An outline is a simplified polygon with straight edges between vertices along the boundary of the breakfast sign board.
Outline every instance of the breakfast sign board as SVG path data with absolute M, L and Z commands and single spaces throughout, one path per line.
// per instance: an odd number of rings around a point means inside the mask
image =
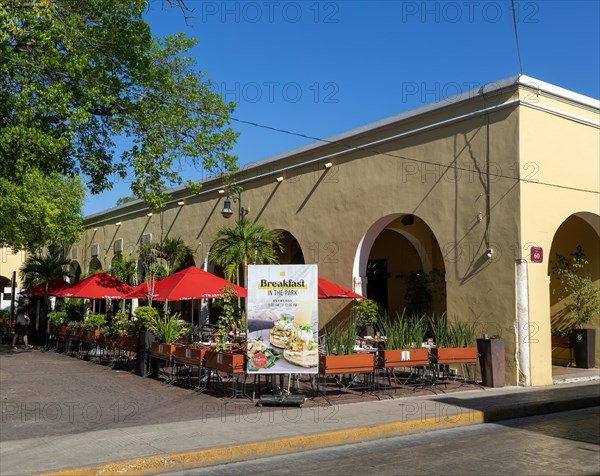
M 318 373 L 318 270 L 316 264 L 310 265 L 249 265 L 248 270 L 248 292 L 246 313 L 247 323 L 247 372 L 267 374 Z

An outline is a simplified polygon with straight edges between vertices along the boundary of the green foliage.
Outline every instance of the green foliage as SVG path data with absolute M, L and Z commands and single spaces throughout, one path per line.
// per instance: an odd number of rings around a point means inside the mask
M 585 259 L 585 255 L 580 244 L 575 251 L 568 258 L 557 253 L 554 264 L 552 266 L 552 272 L 558 279 L 561 288 L 554 288 L 551 293 L 558 294 L 560 299 L 566 299 L 566 306 L 570 320 L 573 326 L 577 328 L 581 328 L 590 322 L 600 314 L 600 288 L 595 287 L 591 279 L 589 274 L 585 275 L 585 269 L 589 262 Z
M 106 317 L 102 314 L 95 314 L 91 313 L 86 315 L 85 315 L 83 320 L 82 327 L 85 329 L 97 329 L 102 325 L 106 323 Z
M 443 273 L 437 269 L 433 269 L 428 273 L 421 270 L 412 272 L 407 278 L 405 300 L 405 306 L 410 314 L 422 315 L 427 313 L 431 313 L 434 296 L 437 296 L 441 302 L 445 301 L 445 290 Z
M 324 349 L 326 355 L 349 355 L 353 353 L 357 337 L 357 331 L 356 324 L 353 320 L 349 320 L 334 327 L 325 330 L 324 339 L 325 345 Z
M 110 268 L 109 267 L 108 273 L 117 279 L 121 281 L 129 284 L 133 284 L 133 279 L 137 273 L 137 261 L 134 259 L 126 257 L 122 255 L 116 255 L 112 261 Z
M 379 327 L 381 332 L 386 338 L 384 344 L 385 348 L 389 350 L 397 350 L 415 348 L 420 347 L 426 332 L 429 323 L 426 315 L 419 316 L 415 315 L 408 317 L 405 309 L 400 317 L 398 314 L 394 320 L 386 315 L 380 320 Z
M 76 177 L 68 177 L 54 172 L 45 174 L 35 168 L 24 173 L 20 180 L 16 181 L 4 174 L 0 174 L 0 234 L 0 246 L 31 251 L 40 250 L 46 246 L 61 245 L 65 242 L 71 243 L 77 240 L 83 231 L 83 216 L 81 210 L 85 193 L 80 179 Z M 0 163 L 4 161 L 10 163 L 12 159 L 2 153 L 2 127 L 0 127 Z M 4 169 L 0 164 L 0 170 Z
M 271 231 L 261 224 L 253 223 L 245 220 L 237 220 L 233 228 L 226 226 L 219 228 L 208 259 L 225 268 L 227 279 L 239 283 L 239 277 L 240 267 L 247 267 L 249 263 L 264 264 L 272 264 L 278 261 L 277 251 L 283 250 L 280 233 Z
M 93 194 L 110 189 L 115 176 L 125 178 L 129 170 L 133 171 L 131 186 L 134 195 L 154 207 L 165 205 L 165 189 L 184 183 L 181 165 L 186 162 L 197 170 L 229 177 L 236 169 L 236 158 L 228 154 L 238 136 L 229 126 L 229 116 L 235 107 L 233 103 L 225 104 L 187 53 L 197 42 L 181 34 L 161 39 L 152 37 L 150 28 L 143 18 L 151 0 L 96 1 L 53 0 L 28 2 L 4 1 L 0 3 L 0 96 L 0 177 L 21 187 L 32 171 L 39 170 L 44 177 L 54 173 L 69 177 L 83 176 Z M 117 155 L 114 136 L 128 137 L 128 146 Z M 12 244 L 20 248 L 22 242 L 9 236 Z M 181 0 L 165 0 L 169 4 L 183 4 Z M 68 224 L 66 219 L 54 222 L 61 226 Z M 17 204 L 11 204 L 11 211 L 19 211 Z
M 64 299 L 65 310 L 67 313 L 67 321 L 72 322 L 82 322 L 84 313 L 83 309 L 84 303 L 83 299 L 74 298 Z
M 19 271 L 25 289 L 44 282 L 48 283 L 56 278 L 62 277 L 65 273 L 63 268 L 69 264 L 69 260 L 65 258 L 61 247 L 57 246 L 51 246 L 44 252 L 33 252 L 24 262 Z
M 437 347 L 449 348 L 456 347 L 471 347 L 475 344 L 476 328 L 476 322 L 456 321 L 449 321 L 445 313 L 438 317 L 432 316 L 429 317 L 429 324 L 433 331 L 435 343 Z
M 180 238 L 165 238 L 162 243 L 158 248 L 159 257 L 163 259 L 166 263 L 166 274 L 167 276 L 182 269 L 186 262 L 193 259 L 193 250 Z
M 150 306 L 140 306 L 135 309 L 135 314 L 137 318 L 137 326 L 139 330 L 144 330 L 149 329 L 149 325 L 160 317 L 157 309 Z
M 357 325 L 362 325 L 367 326 L 376 324 L 380 319 L 383 314 L 383 310 L 378 302 L 370 299 L 362 299 L 355 304 L 352 310 Z
M 150 317 L 150 319 L 147 323 L 147 329 L 157 337 L 159 341 L 168 344 L 172 344 L 185 333 L 185 328 L 183 324 L 179 322 L 180 315 L 178 312 L 171 315 L 157 316 Z
M 223 296 L 218 299 L 218 301 L 222 307 L 222 310 L 217 323 L 221 339 L 220 341 L 223 345 L 228 336 L 237 332 L 241 332 L 245 330 L 245 315 L 240 312 L 237 302 L 233 286 L 226 286 L 223 290 Z
M 67 312 L 63 310 L 64 311 L 52 311 L 47 314 L 47 321 L 49 325 L 54 326 L 59 326 L 61 325 L 66 321 L 67 317 Z

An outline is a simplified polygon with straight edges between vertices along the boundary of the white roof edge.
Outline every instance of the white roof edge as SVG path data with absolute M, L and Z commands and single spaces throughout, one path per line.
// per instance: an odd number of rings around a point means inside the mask
M 600 110 L 600 100 L 595 99 L 526 75 L 517 74 L 507 78 L 481 85 L 478 87 L 444 99 L 412 109 L 396 115 L 343 132 L 281 153 L 276 155 L 240 166 L 240 171 L 248 171 L 261 166 L 291 157 L 295 155 L 317 149 L 331 143 L 340 142 L 354 136 L 369 132 L 396 123 L 447 107 L 473 98 L 519 85 L 533 89 L 577 103 L 587 107 Z M 83 217 L 87 221 L 126 207 L 143 204 L 142 200 L 137 200 Z M 167 191 L 168 194 L 175 194 L 186 190 L 185 185 Z M 218 180 L 218 177 L 210 177 L 200 181 L 204 184 Z
M 525 75 L 515 75 L 504 79 L 481 85 L 477 88 L 428 104 L 404 112 L 381 120 L 358 127 L 327 138 L 321 141 L 317 141 L 243 166 L 246 171 L 254 166 L 258 166 L 273 162 L 321 147 L 322 145 L 334 142 L 340 142 L 351 137 L 430 112 L 439 110 L 449 105 L 454 104 L 497 91 L 503 90 L 519 84 L 523 86 L 542 91 L 593 108 L 600 109 L 600 101 Z
M 540 90 L 552 95 L 556 96 L 587 106 L 591 108 L 600 109 L 600 100 L 574 92 L 570 90 L 548 83 L 526 75 L 521 75 L 519 81 L 520 84 Z

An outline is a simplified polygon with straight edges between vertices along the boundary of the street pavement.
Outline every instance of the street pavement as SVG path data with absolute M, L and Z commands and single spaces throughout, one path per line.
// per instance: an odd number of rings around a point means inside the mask
M 300 467 L 303 474 L 342 476 L 360 474 L 375 474 L 379 476 L 428 475 L 464 476 L 469 475 L 503 476 L 512 474 L 523 476 L 597 475 L 600 471 L 600 407 L 596 407 L 483 424 L 463 426 L 454 428 L 388 438 L 248 461 L 167 473 L 163 476 L 245 476 L 251 474 L 266 476 L 297 475 Z
M 304 407 L 259 407 L 249 398 L 228 399 L 216 393 L 193 394 L 189 389 L 166 385 L 159 380 L 137 377 L 125 368 L 118 370 L 52 352 L 22 351 L 14 353 L 4 347 L 0 349 L 0 395 L 2 406 L 0 434 L 0 475 L 49 473 L 81 475 L 86 474 L 149 474 L 292 453 L 302 449 L 320 448 L 519 417 L 597 406 L 600 395 L 600 387 L 597 370 L 578 375 L 577 382 L 538 388 L 508 387 L 497 389 L 458 385 L 428 389 L 401 391 L 389 398 L 355 392 L 332 397 L 330 406 L 321 396 L 307 401 Z

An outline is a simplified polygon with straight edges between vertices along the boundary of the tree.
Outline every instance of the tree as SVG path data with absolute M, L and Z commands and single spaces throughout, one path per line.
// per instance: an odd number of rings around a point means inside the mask
M 133 279 L 137 272 L 137 264 L 136 260 L 120 255 L 117 255 L 113 260 L 109 269 L 108 274 L 112 275 L 117 279 L 128 284 L 133 284 Z
M 561 288 L 556 288 L 551 291 L 557 293 L 561 299 L 567 299 L 566 307 L 571 321 L 576 328 L 581 328 L 595 318 L 600 314 L 600 289 L 594 286 L 589 274 L 585 275 L 585 267 L 589 264 L 582 249 L 581 245 L 578 245 L 575 252 L 571 253 L 568 258 L 557 253 L 552 269 L 553 274 L 558 278 Z
M 53 245 L 45 252 L 35 252 L 27 258 L 19 270 L 21 279 L 26 289 L 39 284 L 46 282 L 44 299 L 43 303 L 46 310 L 50 308 L 48 297 L 48 283 L 57 278 L 62 277 L 66 274 L 64 268 L 69 264 L 69 260 L 64 257 L 62 249 L 58 245 Z M 36 316 L 35 328 L 39 329 L 40 323 L 39 321 L 40 317 L 38 313 Z
M 68 266 L 70 261 L 64 257 L 62 249 L 57 246 L 53 246 L 44 252 L 34 252 L 25 260 L 19 271 L 21 279 L 25 288 L 29 288 L 38 284 L 45 282 L 47 283 L 57 278 L 66 275 L 65 266 Z
M 182 183 L 182 162 L 211 173 L 228 175 L 236 171 L 236 158 L 228 153 L 238 136 L 229 126 L 229 116 L 234 107 L 233 103 L 225 104 L 186 52 L 197 43 L 181 34 L 161 39 L 152 37 L 149 26 L 142 17 L 151 0 L 51 0 L 41 1 L 11 0 L 0 4 L 0 177 L 16 187 L 23 187 L 32 171 L 39 170 L 44 177 L 56 174 L 68 177 L 83 176 L 90 191 L 95 194 L 111 188 L 113 177 L 130 178 L 133 194 L 153 207 L 160 207 L 166 200 L 165 189 Z M 115 154 L 115 137 L 125 138 L 127 142 L 119 156 Z M 18 204 L 3 201 L 1 205 L 10 207 L 9 214 L 18 212 Z M 185 8 L 183 0 L 171 0 L 166 3 Z M 10 239 L 11 244 L 18 246 L 20 241 Z
M 20 185 L 13 182 L 0 175 L 0 242 L 0 246 L 33 251 L 41 249 L 45 246 L 61 246 L 65 242 L 71 243 L 77 240 L 83 231 L 83 218 L 81 210 L 85 193 L 81 179 L 74 177 L 66 177 L 57 173 L 44 174 L 37 170 L 31 170 L 22 177 L 23 181 Z
M 193 250 L 180 238 L 165 238 L 159 248 L 159 255 L 166 263 L 167 276 L 181 269 L 185 265 L 187 261 L 193 254 Z
M 234 228 L 223 226 L 217 231 L 215 241 L 209 254 L 209 259 L 225 269 L 226 278 L 239 284 L 240 268 L 245 269 L 250 263 L 265 264 L 270 264 L 278 262 L 277 252 L 283 249 L 280 233 L 274 232 L 261 225 L 243 219 L 237 220 Z

